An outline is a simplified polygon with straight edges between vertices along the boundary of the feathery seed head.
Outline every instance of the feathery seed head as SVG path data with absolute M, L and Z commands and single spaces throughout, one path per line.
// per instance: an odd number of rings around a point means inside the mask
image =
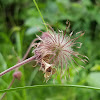
M 41 64 L 40 70 L 41 70 L 45 73 L 44 76 L 47 80 L 55 73 L 57 68 L 58 68 L 58 65 L 62 66 L 61 67 L 61 72 L 63 68 L 64 63 L 66 65 L 66 69 L 68 69 L 68 64 L 72 64 L 73 66 L 72 61 L 78 65 L 79 66 L 77 62 L 74 60 L 73 56 L 78 58 L 79 59 L 83 62 L 85 63 L 86 62 L 88 58 L 86 56 L 82 55 L 77 52 L 73 51 L 72 47 L 75 46 L 76 46 L 77 43 L 81 45 L 80 46 L 76 48 L 80 48 L 82 44 L 83 43 L 77 42 L 76 41 L 77 39 L 83 35 L 85 34 L 81 32 L 76 33 L 76 36 L 78 37 L 72 38 L 71 39 L 73 32 L 71 32 L 69 36 L 66 37 L 66 30 L 64 34 L 63 31 L 59 31 L 57 34 L 50 26 L 51 30 L 52 31 L 44 32 L 43 32 L 41 37 L 37 36 L 37 37 L 40 42 L 34 44 L 36 45 L 34 45 L 35 49 L 34 48 L 33 52 L 36 57 L 36 61 Z M 80 58 L 79 56 L 85 57 L 83 58 L 85 59 Z M 73 67 L 75 68 L 74 65 Z

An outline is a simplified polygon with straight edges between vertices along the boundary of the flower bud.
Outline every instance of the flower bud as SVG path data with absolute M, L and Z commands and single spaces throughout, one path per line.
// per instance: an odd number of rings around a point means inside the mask
M 15 71 L 13 75 L 13 77 L 19 80 L 21 79 L 22 73 L 19 71 Z

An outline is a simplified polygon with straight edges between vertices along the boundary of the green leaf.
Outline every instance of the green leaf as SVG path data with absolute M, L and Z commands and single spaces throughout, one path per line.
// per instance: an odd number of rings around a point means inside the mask
M 100 71 L 100 65 L 98 64 L 97 64 L 91 68 L 91 71 Z
M 88 77 L 87 80 L 88 84 L 92 86 L 95 86 L 100 87 L 100 72 L 91 72 Z
M 7 69 L 7 65 L 5 60 L 4 59 L 3 55 L 0 53 L 0 67 L 2 67 L 4 71 L 5 70 Z
M 29 27 L 40 25 L 40 23 L 43 23 L 41 19 L 42 18 L 38 18 L 30 17 L 32 18 L 28 18 L 25 22 L 25 25 Z
M 28 28 L 26 32 L 25 33 L 26 37 L 27 36 L 37 33 L 35 32 L 40 32 L 38 31 L 44 28 L 41 26 L 37 27 L 32 27 Z

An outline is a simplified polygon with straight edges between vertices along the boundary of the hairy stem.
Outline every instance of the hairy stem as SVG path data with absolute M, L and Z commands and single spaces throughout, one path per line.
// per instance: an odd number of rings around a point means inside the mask
M 35 60 L 35 56 L 33 56 L 17 64 L 6 70 L 0 73 L 0 77 L 9 72 L 21 66 L 22 65 L 23 65 L 32 61 L 33 60 Z

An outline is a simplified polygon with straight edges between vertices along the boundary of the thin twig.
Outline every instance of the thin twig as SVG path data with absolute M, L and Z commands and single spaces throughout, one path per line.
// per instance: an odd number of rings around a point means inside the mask
M 32 45 L 36 40 L 37 42 L 37 38 L 35 39 L 31 42 L 31 43 L 29 47 L 22 60 L 22 61 L 26 59 L 32 47 Z
M 7 89 L 10 89 L 15 80 L 15 78 L 14 76 L 10 84 Z M 7 93 L 5 92 L 0 99 L 1 100 L 4 98 Z

